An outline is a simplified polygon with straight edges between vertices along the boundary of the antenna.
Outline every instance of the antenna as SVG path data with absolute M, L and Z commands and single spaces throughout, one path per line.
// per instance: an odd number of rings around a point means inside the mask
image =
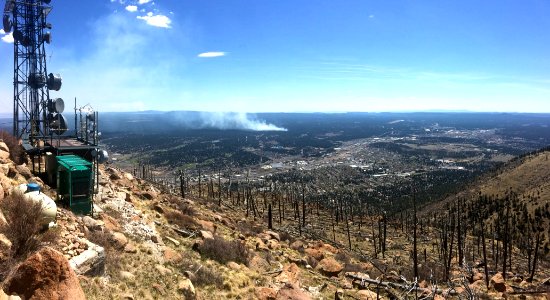
M 45 44 L 50 44 L 52 40 L 52 35 L 50 31 L 52 27 L 46 20 L 52 9 L 49 0 L 28 0 L 24 1 L 6 0 L 3 15 L 3 26 L 6 33 L 13 31 L 14 45 L 14 101 L 13 134 L 19 138 L 25 138 L 23 142 L 29 149 L 38 145 L 38 140 L 53 134 L 60 135 L 66 131 L 67 123 L 62 113 L 64 108 L 63 99 L 50 99 L 50 91 L 59 91 L 62 84 L 61 75 L 47 72 Z

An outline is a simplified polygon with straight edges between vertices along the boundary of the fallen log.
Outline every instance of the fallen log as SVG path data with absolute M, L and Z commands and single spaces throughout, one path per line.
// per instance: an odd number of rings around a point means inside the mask
M 345 276 L 352 279 L 361 281 L 362 285 L 365 286 L 365 283 L 378 285 L 391 288 L 396 288 L 404 290 L 408 290 L 412 291 L 413 290 L 425 292 L 429 293 L 433 292 L 437 294 L 445 294 L 453 296 L 459 295 L 456 291 L 450 290 L 446 290 L 438 288 L 432 289 L 425 288 L 421 288 L 417 286 L 413 286 L 391 282 L 372 279 L 366 274 L 358 272 L 346 272 Z

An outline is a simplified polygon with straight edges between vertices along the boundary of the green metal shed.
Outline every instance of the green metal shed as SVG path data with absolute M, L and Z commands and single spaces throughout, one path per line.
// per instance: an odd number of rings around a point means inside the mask
M 93 193 L 93 180 L 94 180 L 92 163 L 76 155 L 56 156 L 57 164 L 57 200 L 69 206 L 69 207 L 73 212 L 87 215 L 93 213 L 92 197 Z

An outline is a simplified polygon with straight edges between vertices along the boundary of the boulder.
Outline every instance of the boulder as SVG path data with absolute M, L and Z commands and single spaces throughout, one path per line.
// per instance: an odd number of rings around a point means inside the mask
M 333 258 L 332 257 L 328 257 L 323 259 L 318 263 L 317 267 L 321 273 L 328 277 L 337 276 L 343 270 L 343 266 L 339 263 Z
M 132 181 L 134 178 L 132 174 L 128 173 L 125 172 L 124 174 L 124 178 L 125 178 L 130 181 Z
M 506 284 L 504 279 L 502 275 L 502 273 L 498 272 L 500 273 L 496 273 L 490 280 L 490 286 L 492 286 L 496 291 L 501 292 L 506 292 Z
M 184 295 L 185 299 L 196 299 L 196 294 L 195 289 L 190 279 L 186 278 L 178 282 L 178 291 Z
M 111 236 L 111 239 L 114 245 L 119 248 L 122 249 L 128 242 L 128 240 L 124 234 L 120 232 L 113 232 Z
M 260 273 L 270 271 L 271 269 L 271 265 L 263 258 L 259 255 L 254 255 L 250 260 L 248 264 L 248 265 L 250 269 Z
M 90 276 L 103 275 L 105 270 L 105 253 L 104 248 L 100 246 L 85 240 L 86 246 L 87 249 L 83 251 L 78 255 L 70 259 L 69 262 L 70 265 L 77 275 L 83 275 Z
M 20 300 L 22 299 L 18 296 L 10 295 L 6 295 L 2 289 L 0 287 L 0 300 Z
M 304 245 L 303 241 L 299 240 L 297 240 L 290 244 L 290 248 L 297 251 L 300 251 L 304 249 Z
M 18 266 L 14 273 L 5 281 L 4 289 L 7 294 L 16 294 L 21 296 L 26 299 L 75 299 L 73 300 L 86 299 L 78 279 L 75 273 L 64 256 L 59 252 L 51 248 L 47 247 L 35 253 Z
M 313 258 L 319 261 L 323 260 L 324 256 L 323 252 L 317 249 L 309 248 L 308 248 L 304 250 L 304 251 L 308 256 Z
M 7 146 L 4 142 L 0 142 L 0 160 L 8 160 L 10 156 L 9 148 Z
M 21 175 L 26 179 L 29 179 L 34 176 L 33 175 L 29 168 L 24 164 L 21 165 L 17 165 L 16 168 L 17 172 Z
M 203 229 L 211 232 L 215 232 L 215 226 L 212 222 L 203 220 L 198 220 L 197 222 Z
M 8 146 L 4 143 L 6 142 L 0 141 L 0 151 L 3 152 L 7 152 L 9 154 L 10 151 Z
M 283 271 L 276 277 L 275 278 L 276 281 L 288 285 L 299 287 L 300 283 L 299 281 L 300 275 L 300 269 L 296 264 L 292 263 L 287 265 L 283 266 Z
M 280 242 L 280 235 L 277 233 L 273 231 L 266 231 L 265 233 L 269 235 L 272 239 L 275 239 Z
M 313 298 L 298 288 L 294 287 L 290 286 L 292 287 L 286 287 L 279 290 L 277 294 L 277 298 L 275 299 L 279 299 L 300 300 L 309 300 Z
M 266 287 L 256 287 L 255 290 L 255 298 L 259 300 L 276 300 L 277 295 L 277 291 L 272 288 Z
M 9 170 L 9 164 L 0 164 L 0 174 L 6 176 L 8 176 Z
M 82 220 L 84 224 L 88 229 L 92 231 L 101 230 L 104 225 L 104 222 L 102 221 L 98 221 L 94 219 L 89 216 L 84 216 L 82 219 Z

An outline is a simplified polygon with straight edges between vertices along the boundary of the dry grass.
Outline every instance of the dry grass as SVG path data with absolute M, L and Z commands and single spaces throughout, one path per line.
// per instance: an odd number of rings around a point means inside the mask
M 102 231 L 89 231 L 86 237 L 89 241 L 100 246 L 104 248 L 105 252 L 105 266 L 108 272 L 113 273 L 112 275 L 117 275 L 119 270 L 121 266 L 121 250 L 116 248 L 109 233 Z M 114 271 L 115 272 L 109 272 Z

